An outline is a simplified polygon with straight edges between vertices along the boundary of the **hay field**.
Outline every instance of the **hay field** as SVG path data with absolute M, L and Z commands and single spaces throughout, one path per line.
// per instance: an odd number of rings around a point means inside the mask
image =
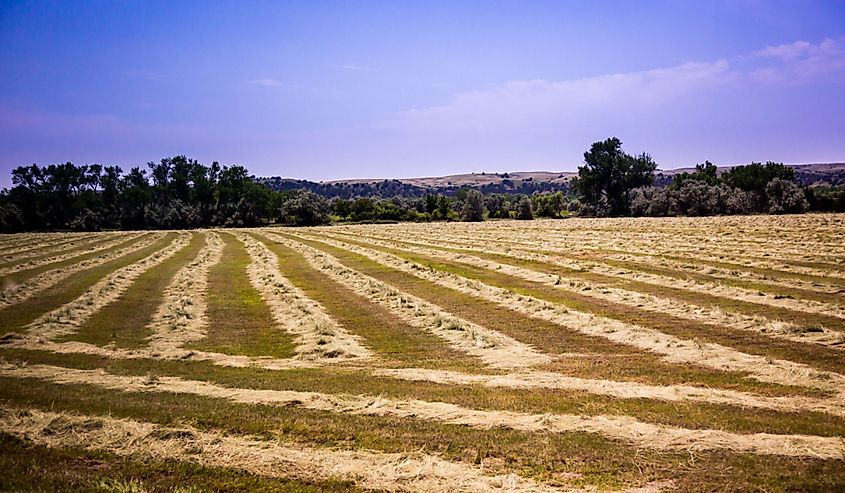
M 548 221 L 334 226 L 321 228 L 9 235 L 0 239 L 0 490 L 27 491 L 451 491 L 627 491 L 843 491 L 845 482 L 845 215 L 653 219 L 581 219 Z

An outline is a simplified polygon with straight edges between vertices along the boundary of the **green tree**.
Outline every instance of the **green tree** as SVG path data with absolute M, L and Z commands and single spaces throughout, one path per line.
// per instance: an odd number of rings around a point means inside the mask
M 483 221 L 484 205 L 483 197 L 479 191 L 474 189 L 472 189 L 467 191 L 466 195 L 463 201 L 463 206 L 461 214 L 461 220 L 463 221 L 474 222 Z
M 627 214 L 630 209 L 630 193 L 634 188 L 649 185 L 653 182 L 656 164 L 649 155 L 644 153 L 638 156 L 632 156 L 622 151 L 622 142 L 614 137 L 603 141 L 593 143 L 590 149 L 584 153 L 585 165 L 578 168 L 578 176 L 571 185 L 582 197 L 585 202 L 595 207 L 606 201 L 609 215 Z

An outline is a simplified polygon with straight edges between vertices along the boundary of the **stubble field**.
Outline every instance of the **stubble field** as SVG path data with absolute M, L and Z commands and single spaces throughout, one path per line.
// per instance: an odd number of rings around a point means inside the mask
M 671 219 L 580 219 L 549 221 L 334 226 L 317 228 L 5 235 L 0 242 L 0 491 L 360 491 L 845 491 L 845 214 Z

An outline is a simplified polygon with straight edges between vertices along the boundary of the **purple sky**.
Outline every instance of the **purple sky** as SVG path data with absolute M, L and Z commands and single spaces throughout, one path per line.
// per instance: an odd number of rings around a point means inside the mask
M 66 162 L 120 164 L 124 169 L 175 154 L 247 166 L 254 173 L 321 180 L 358 177 L 412 177 L 476 171 L 575 170 L 590 142 L 618 135 L 628 152 L 650 152 L 662 168 L 684 167 L 707 159 L 723 165 L 772 160 L 790 163 L 845 161 L 845 2 L 688 1 L 556 2 L 193 2 L 111 1 L 0 2 L 0 186 L 9 186 L 9 170 L 17 165 Z

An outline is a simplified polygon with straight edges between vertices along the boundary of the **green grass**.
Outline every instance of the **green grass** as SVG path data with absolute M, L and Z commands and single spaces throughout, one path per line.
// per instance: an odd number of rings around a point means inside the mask
M 434 303 L 450 312 L 533 345 L 544 352 L 555 353 L 572 352 L 582 356 L 564 357 L 547 367 L 573 376 L 619 380 L 630 380 L 659 385 L 682 384 L 690 383 L 757 392 L 767 392 L 774 388 L 784 388 L 749 380 L 743 373 L 718 371 L 691 364 L 678 365 L 665 362 L 657 355 L 619 344 L 615 344 L 603 338 L 585 335 L 561 326 L 523 315 L 496 304 L 443 287 L 377 263 L 361 255 L 316 241 L 294 238 L 330 254 L 349 267 L 389 283 L 398 288 Z M 519 293 L 544 298 L 550 297 L 533 289 L 524 289 L 523 284 L 533 288 L 536 284 L 486 270 L 457 265 L 399 251 L 373 246 L 373 248 L 395 254 L 433 268 L 500 285 Z M 593 311 L 592 299 L 576 306 L 587 311 Z M 556 297 L 561 294 L 552 288 L 548 288 Z M 628 309 L 632 316 L 642 316 L 635 311 Z
M 80 341 L 102 346 L 111 343 L 119 347 L 136 348 L 144 346 L 152 332 L 147 326 L 161 303 L 166 289 L 178 270 L 195 258 L 205 244 L 205 235 L 192 234 L 190 242 L 174 255 L 139 275 L 117 301 L 112 302 L 98 311 L 79 327 L 78 331 L 60 340 L 65 341 Z
M 839 350 L 780 339 L 768 338 L 755 332 L 728 329 L 715 325 L 684 319 L 661 313 L 649 312 L 599 298 L 559 289 L 546 284 L 525 280 L 518 277 L 491 270 L 401 250 L 366 244 L 360 241 L 347 240 L 351 243 L 390 253 L 431 268 L 455 274 L 519 293 L 556 303 L 571 309 L 590 313 L 658 330 L 665 333 L 688 339 L 700 339 L 725 345 L 747 353 L 760 355 L 771 358 L 788 359 L 822 369 L 841 373 L 845 371 L 845 362 Z M 525 260 L 516 260 L 509 257 L 507 263 L 561 276 L 564 283 L 568 278 L 597 280 L 598 275 L 587 273 L 577 273 L 551 265 Z M 677 295 L 678 290 L 639 283 L 614 282 L 616 286 L 662 296 Z M 708 295 L 686 292 L 687 301 L 707 300 Z M 711 297 L 720 301 L 712 301 L 713 306 L 727 307 L 732 300 Z M 808 316 L 803 323 L 812 323 L 813 317 Z M 765 344 L 761 344 L 761 338 L 765 340 Z M 486 258 L 490 255 L 478 255 Z
M 230 468 L 206 467 L 194 463 L 134 456 L 119 456 L 111 453 L 87 450 L 80 448 L 54 449 L 32 443 L 4 433 L 0 434 L 0 491 L 23 491 L 38 493 L 78 491 L 112 493 L 139 493 L 148 492 L 187 493 L 258 491 L 280 493 L 333 492 L 360 491 L 347 482 L 340 481 L 308 482 L 285 479 L 266 478 Z
M 68 259 L 18 271 L 2 277 L 2 283 L 8 283 L 21 284 L 34 277 L 47 271 L 66 267 L 97 257 L 110 254 L 115 251 L 126 247 L 147 237 L 151 232 L 133 239 L 127 239 L 118 243 L 111 247 L 97 252 L 93 252 L 76 256 Z
M 280 272 L 310 298 L 321 304 L 330 316 L 343 326 L 349 333 L 360 336 L 364 345 L 372 350 L 389 365 L 400 366 L 410 365 L 429 368 L 458 369 L 480 371 L 484 367 L 479 360 L 450 348 L 446 342 L 431 334 L 410 325 L 387 309 L 361 296 L 309 266 L 301 254 L 274 241 L 265 241 L 266 245 L 280 258 Z
M 51 311 L 75 299 L 81 295 L 93 285 L 113 271 L 137 262 L 147 256 L 163 248 L 177 236 L 172 232 L 148 246 L 99 265 L 90 267 L 73 275 L 54 286 L 43 291 L 36 293 L 31 297 L 18 303 L 0 309 L 0 326 L 4 332 L 20 332 L 30 323 L 43 314 Z
M 229 234 L 221 234 L 224 244 L 222 261 L 210 268 L 207 299 L 208 303 L 208 318 L 207 337 L 187 346 L 196 349 L 235 355 L 258 356 L 271 356 L 281 358 L 291 357 L 295 354 L 293 340 L 291 335 L 277 327 L 269 309 L 259 293 L 251 284 L 245 269 L 250 263 L 250 258 L 241 242 Z
M 628 415 L 649 422 L 695 429 L 713 428 L 742 433 L 765 431 L 784 434 L 813 434 L 829 436 L 845 436 L 845 418 L 810 412 L 792 413 L 714 404 L 637 399 L 618 399 L 574 390 L 490 388 L 477 385 L 451 385 L 426 382 L 412 382 L 386 377 L 375 376 L 363 369 L 302 369 L 275 371 L 247 368 L 231 368 L 216 366 L 206 362 L 131 360 L 111 360 L 89 355 L 57 355 L 41 351 L 0 349 L 0 354 L 9 361 L 27 362 L 31 364 L 50 364 L 82 369 L 104 369 L 117 375 L 148 376 L 170 376 L 209 382 L 228 387 L 274 390 L 314 391 L 332 394 L 363 394 L 401 399 L 417 399 L 451 403 L 474 409 L 491 409 L 535 413 Z
M 582 475 L 578 482 L 582 484 L 615 487 L 646 480 L 678 478 L 683 491 L 706 491 L 714 474 L 737 490 L 789 485 L 834 489 L 845 486 L 845 462 L 760 456 L 753 456 L 753 460 L 743 460 L 747 456 L 725 452 L 696 453 L 692 462 L 689 454 L 636 449 L 627 444 L 586 433 L 547 434 L 523 432 L 500 428 L 481 430 L 460 426 L 397 418 L 333 414 L 292 407 L 234 404 L 218 400 L 186 395 L 156 394 L 153 406 L 150 395 L 106 391 L 88 386 L 62 386 L 26 379 L 1 379 L 3 391 L 2 401 L 14 405 L 56 410 L 61 409 L 91 415 L 104 415 L 144 420 L 166 425 L 188 423 L 200 429 L 255 435 L 269 439 L 279 438 L 312 446 L 391 452 L 418 450 L 441 455 L 447 459 L 474 463 L 480 458 L 499 458 L 505 469 L 537 479 L 552 479 L 566 473 Z

